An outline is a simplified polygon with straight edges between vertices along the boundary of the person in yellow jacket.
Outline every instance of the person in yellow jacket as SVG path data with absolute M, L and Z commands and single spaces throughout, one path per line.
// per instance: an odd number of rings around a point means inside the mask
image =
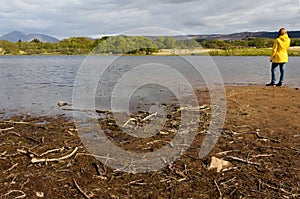
M 290 46 L 290 39 L 285 28 L 281 28 L 278 33 L 278 35 L 275 41 L 272 49 L 272 53 L 270 57 L 270 62 L 272 62 L 271 69 L 271 81 L 268 85 L 267 83 L 266 86 L 276 86 L 274 85 L 281 87 L 283 85 L 285 70 L 285 66 L 288 61 L 288 49 Z M 280 71 L 280 77 L 279 82 L 275 85 L 276 80 L 276 69 L 279 65 Z

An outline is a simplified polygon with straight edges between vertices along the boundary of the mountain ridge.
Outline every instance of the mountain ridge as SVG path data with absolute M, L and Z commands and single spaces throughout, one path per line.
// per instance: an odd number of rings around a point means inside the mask
M 8 33 L 1 36 L 0 39 L 1 40 L 6 40 L 12 42 L 16 42 L 20 41 L 29 42 L 35 39 L 37 39 L 42 42 L 48 42 L 52 43 L 59 42 L 60 40 L 54 37 L 43 34 L 37 33 L 26 34 L 22 32 L 18 31 L 14 31 L 9 33 Z
M 276 38 L 278 33 L 278 32 L 259 31 L 257 32 L 242 32 L 227 34 L 213 34 L 195 35 L 188 35 L 191 37 L 198 40 L 214 40 L 212 39 L 221 40 L 237 40 L 244 39 L 248 37 L 257 38 L 259 37 L 264 38 Z M 288 31 L 288 34 L 290 38 L 300 38 L 300 31 Z
M 266 38 L 276 38 L 277 34 L 277 32 L 260 31 L 256 32 L 244 31 L 246 32 L 241 32 L 226 34 L 197 34 L 187 35 L 187 37 L 195 39 L 198 41 L 207 40 L 238 40 L 248 38 L 259 38 L 257 37 Z M 55 43 L 60 41 L 60 40 L 54 37 L 43 34 L 37 33 L 26 34 L 22 32 L 18 31 L 15 31 L 5 34 L 0 37 L 0 40 L 6 40 L 12 42 L 16 42 L 20 41 L 29 42 L 35 39 L 37 39 L 42 42 L 46 42 Z M 292 38 L 300 38 L 300 31 L 288 31 L 288 35 Z M 178 36 L 171 36 L 174 38 L 180 40 L 184 38 L 186 39 L 186 36 L 180 35 L 176 35 Z M 152 38 L 152 39 L 157 37 L 155 36 L 146 36 Z

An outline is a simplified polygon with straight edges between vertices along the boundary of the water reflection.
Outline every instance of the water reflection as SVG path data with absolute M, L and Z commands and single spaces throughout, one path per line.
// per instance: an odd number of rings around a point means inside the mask
M 61 100 L 69 102 L 72 102 L 72 95 L 73 87 L 77 72 L 85 58 L 84 56 L 2 56 L 0 59 L 0 117 L 4 113 L 33 113 L 49 115 L 59 113 L 66 114 L 57 107 L 57 102 Z M 270 65 L 268 61 L 268 57 L 211 57 L 218 67 L 226 85 L 247 85 L 251 84 L 258 85 L 263 85 L 270 80 Z M 170 57 L 138 57 L 130 56 L 122 59 L 122 63 L 114 62 L 115 66 L 110 69 L 113 71 L 106 71 L 107 73 L 99 82 L 97 92 L 100 95 L 94 96 L 97 104 L 101 109 L 101 104 L 107 99 L 102 89 L 110 89 L 115 84 L 113 79 L 118 78 L 127 70 L 133 67 L 134 64 L 149 63 L 154 62 L 158 59 L 166 65 L 170 65 L 183 74 L 190 77 L 189 79 L 195 87 L 205 86 L 205 82 L 198 76 L 193 76 L 193 71 L 190 67 L 186 67 L 189 63 L 183 60 L 178 62 L 179 58 L 168 56 Z M 285 84 L 295 87 L 300 87 L 299 75 L 300 77 L 299 57 L 290 57 L 290 61 L 287 65 L 286 80 Z M 107 63 L 107 57 L 94 57 L 97 67 L 104 67 Z M 203 57 L 191 56 L 186 59 L 197 62 L 203 62 Z M 140 91 L 136 95 L 137 99 L 144 92 Z M 87 96 L 82 96 L 83 100 Z M 153 92 L 152 87 L 149 91 Z M 168 77 L 166 76 L 166 82 Z

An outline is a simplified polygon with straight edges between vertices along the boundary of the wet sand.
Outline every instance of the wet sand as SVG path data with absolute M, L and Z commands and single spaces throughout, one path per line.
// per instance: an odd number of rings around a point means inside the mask
M 203 159 L 198 158 L 198 153 L 207 131 L 210 119 L 209 97 L 205 98 L 205 91 L 198 91 L 199 100 L 204 109 L 200 110 L 201 114 L 200 127 L 197 134 L 188 150 L 176 161 L 160 170 L 139 174 L 134 174 L 115 170 L 104 165 L 88 152 L 79 137 L 76 126 L 70 118 L 59 116 L 54 117 L 40 116 L 18 115 L 0 120 L 0 198 L 142 198 L 296 198 L 300 198 L 300 90 L 296 88 L 283 87 L 243 86 L 228 87 L 226 88 L 227 102 L 227 114 L 223 131 L 212 151 Z M 152 140 L 133 139 L 121 133 L 110 121 L 103 119 L 99 122 L 103 128 L 109 129 L 108 135 L 118 146 L 131 150 L 150 152 L 161 147 L 172 140 L 177 131 L 170 131 L 179 127 L 175 123 L 178 117 L 177 113 L 170 117 L 161 133 L 157 133 Z M 214 169 L 209 169 L 214 158 L 223 161 L 228 161 L 230 165 Z M 142 113 L 144 118 L 150 115 Z

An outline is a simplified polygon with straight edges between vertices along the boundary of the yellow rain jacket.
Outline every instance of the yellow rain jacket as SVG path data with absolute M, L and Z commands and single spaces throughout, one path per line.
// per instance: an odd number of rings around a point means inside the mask
M 272 53 L 270 57 L 270 61 L 276 63 L 283 63 L 288 62 L 288 55 L 287 51 L 290 46 L 290 39 L 287 34 L 284 34 L 277 38 L 276 39 L 273 46 Z

